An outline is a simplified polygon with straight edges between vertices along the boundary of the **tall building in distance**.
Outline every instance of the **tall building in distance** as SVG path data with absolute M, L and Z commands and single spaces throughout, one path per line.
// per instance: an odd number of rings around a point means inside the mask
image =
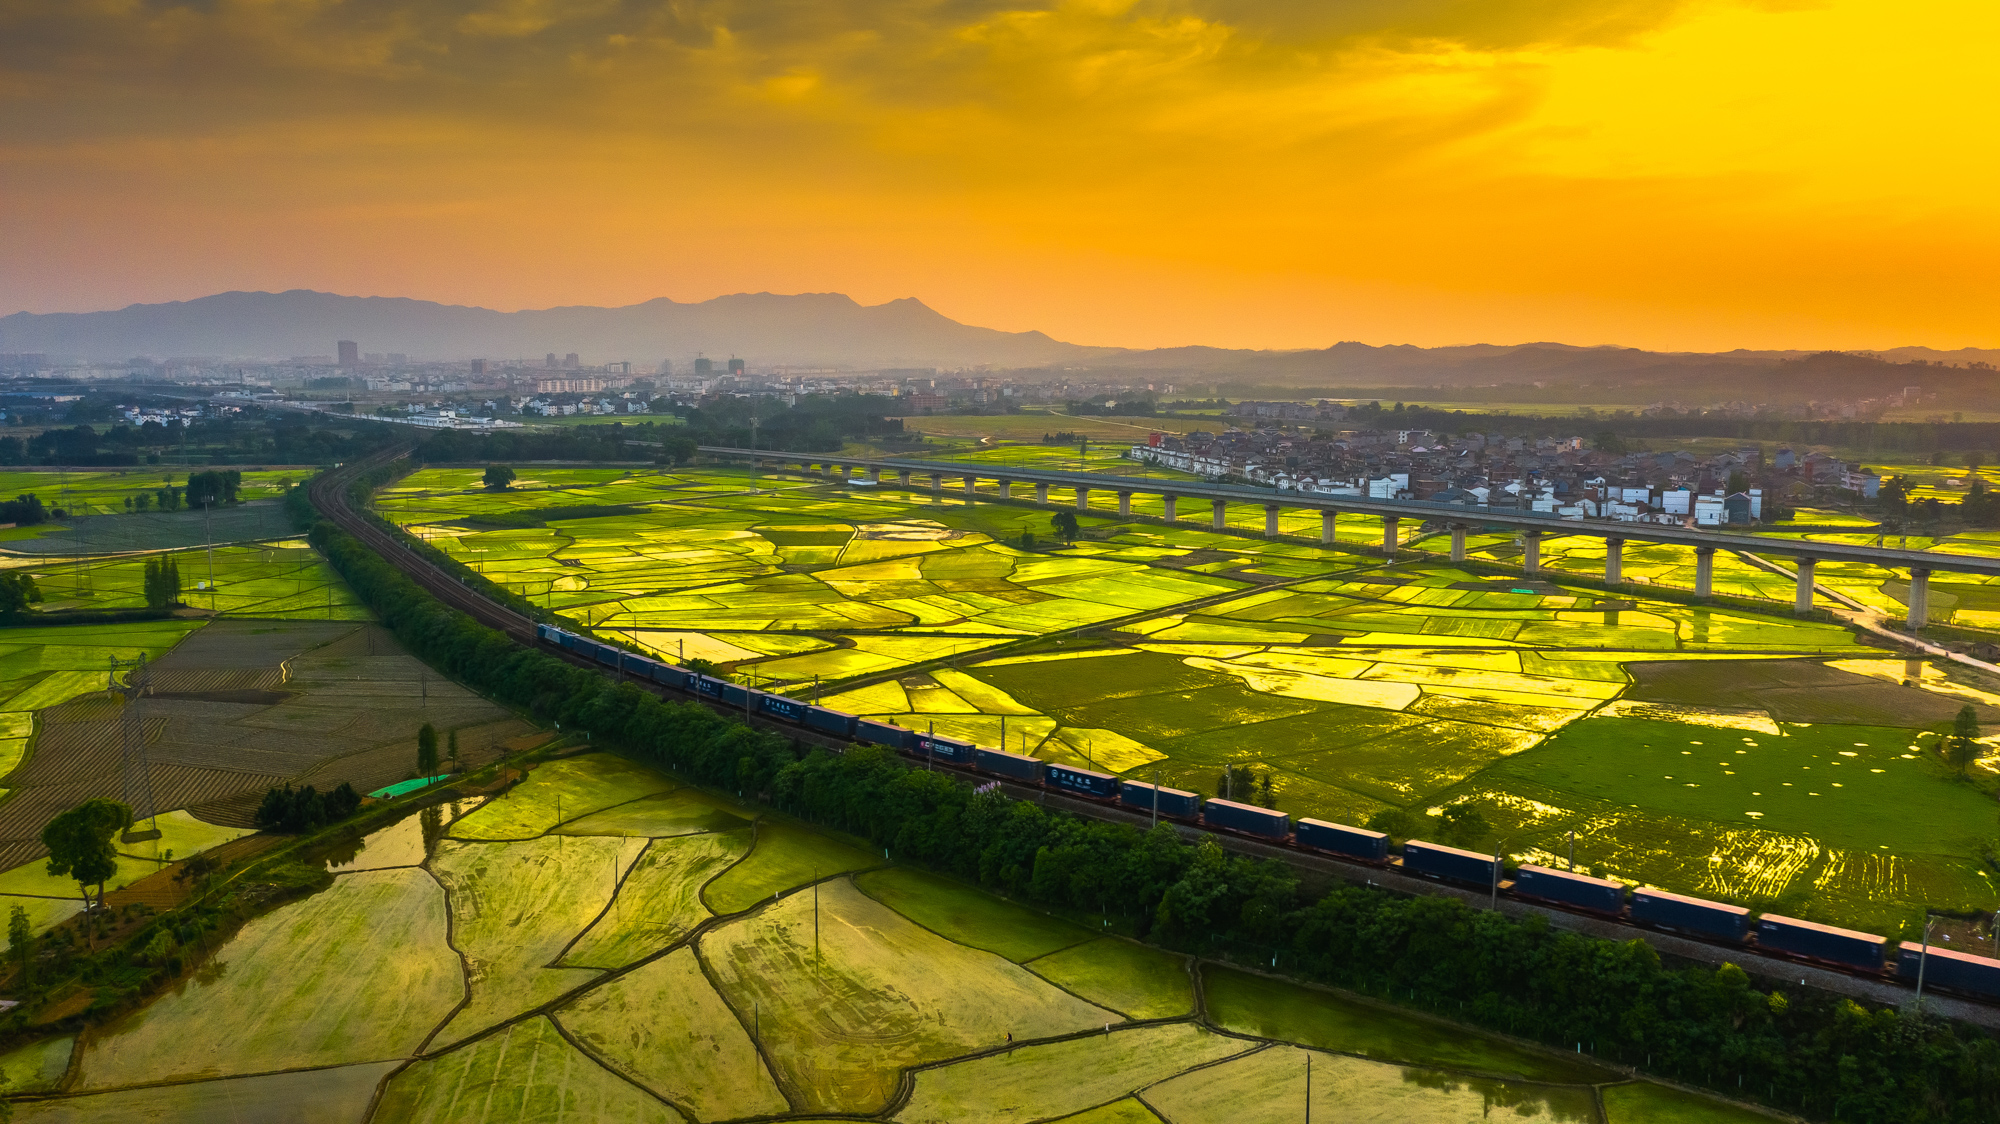
M 545 367 L 549 369 L 555 369 L 559 366 L 556 354 L 552 352 L 546 354 Z
M 732 358 L 728 360 L 727 369 L 730 375 L 741 375 L 745 373 L 746 364 L 743 359 Z
M 579 353 L 570 352 L 566 354 L 562 364 L 563 368 L 568 369 L 578 369 L 580 365 Z
M 337 342 L 338 356 L 338 365 L 342 367 L 351 367 L 358 366 L 360 361 L 357 341 L 342 340 Z

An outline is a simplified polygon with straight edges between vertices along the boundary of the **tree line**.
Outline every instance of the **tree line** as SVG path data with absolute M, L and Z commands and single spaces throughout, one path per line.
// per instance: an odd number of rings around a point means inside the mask
M 1341 885 L 1317 897 L 1302 893 L 1290 866 L 1231 854 L 1210 838 L 1190 843 L 1165 824 L 1150 831 L 1089 820 L 969 787 L 950 775 L 907 768 L 888 750 L 865 746 L 835 755 L 694 704 L 670 702 L 513 642 L 437 601 L 357 540 L 321 521 L 310 538 L 396 637 L 420 658 L 504 702 L 619 746 L 685 777 L 760 800 L 824 826 L 865 836 L 900 857 L 1029 901 L 1126 917 L 1147 940 L 1178 950 L 1246 960 L 1507 1032 L 1802 1112 L 1859 1122 L 1982 1121 L 2000 1117 L 2000 1043 L 1969 1025 L 1872 1009 L 1824 993 L 1764 990 L 1739 968 L 1667 963 L 1644 941 L 1606 941 L 1555 930 L 1538 918 L 1518 921 L 1444 897 L 1403 897 L 1373 887 Z

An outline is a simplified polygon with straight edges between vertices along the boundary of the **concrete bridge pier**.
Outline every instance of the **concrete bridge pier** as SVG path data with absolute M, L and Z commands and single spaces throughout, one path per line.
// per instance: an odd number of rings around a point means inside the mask
M 1133 493 L 1126 491 L 1117 492 L 1119 516 L 1130 518 Z
M 976 496 L 976 491 L 977 477 L 969 475 L 963 478 L 963 490 L 968 498 Z
M 1604 573 L 1604 581 L 1609 585 L 1622 584 L 1622 554 L 1625 543 L 1624 538 L 1606 538 L 1606 559 Z
M 1336 540 L 1336 512 L 1331 509 L 1323 509 L 1321 513 L 1321 540 L 1323 544 L 1333 544 Z
M 937 473 L 930 473 L 929 478 L 931 487 L 934 497 L 941 499 L 943 488 L 944 475 Z
M 1466 558 L 1466 541 L 1467 529 L 1462 525 L 1453 525 L 1450 530 L 1450 560 L 1455 563 L 1463 563 Z
M 1931 573 L 1929 569 L 1912 568 L 1907 605 L 1906 626 L 1913 631 L 1920 630 L 1928 624 L 1928 581 Z
M 1166 494 L 1162 496 L 1165 522 L 1171 523 L 1176 520 L 1176 510 L 1177 496 L 1170 494 Z
M 882 479 L 882 469 L 878 466 L 871 466 L 869 469 L 869 481 L 874 484 L 880 484 Z
M 1265 505 L 1265 537 L 1276 537 L 1280 531 L 1280 516 L 1281 508 L 1277 505 Z
M 1707 546 L 1695 547 L 1696 562 L 1695 585 L 1694 594 L 1699 598 L 1706 599 L 1712 595 L 1712 590 L 1715 548 Z
M 897 477 L 899 485 L 903 488 L 908 489 L 911 483 L 912 475 L 908 469 L 897 470 Z
M 998 480 L 997 484 L 999 497 L 1004 500 L 1011 498 L 1011 489 L 1014 482 L 1003 478 Z
M 1796 615 L 1808 615 L 1812 609 L 1814 590 L 1814 573 L 1817 560 L 1808 556 L 1797 559 L 1797 580 L 1794 609 Z
M 1392 557 L 1396 555 L 1400 544 L 1400 519 L 1396 517 L 1384 517 L 1383 552 L 1387 555 Z
M 1524 546 L 1523 564 L 1525 573 L 1530 576 L 1538 574 L 1541 567 L 1540 549 L 1542 532 L 1534 530 L 1523 532 Z
M 1048 495 L 1049 491 L 1049 485 L 1045 483 L 1036 483 L 1035 501 L 1039 504 L 1047 504 L 1049 501 Z
M 1075 490 L 1075 507 L 1079 510 L 1087 510 L 1089 506 L 1089 500 L 1090 490 L 1086 487 L 1079 486 Z
M 1212 500 L 1212 528 L 1219 531 L 1226 528 L 1226 502 L 1222 500 Z

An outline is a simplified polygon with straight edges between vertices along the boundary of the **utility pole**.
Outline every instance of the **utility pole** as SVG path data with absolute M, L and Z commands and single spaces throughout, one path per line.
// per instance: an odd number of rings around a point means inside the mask
M 1155 761 L 1153 772 L 1153 789 L 1150 827 L 1157 827 L 1159 799 L 1159 786 L 1158 765 Z
M 1927 908 L 1922 937 L 1914 1006 L 1917 1012 L 1921 1013 L 1922 1006 L 1923 990 L 1928 951 L 1928 933 L 1931 926 L 1931 914 Z
M 1493 861 L 1490 908 L 1497 912 L 1497 893 L 1502 865 L 1502 852 L 1496 848 Z
M 1305 1124 L 1310 1124 L 1311 1118 L 1311 1080 L 1312 1054 L 1308 1052 L 1306 1058 L 1305 1109 Z
M 1573 873 L 1574 869 L 1574 854 L 1575 832 L 1573 829 L 1568 832 L 1568 870 Z
M 208 579 L 208 586 L 211 597 L 211 613 L 216 610 L 216 596 L 213 563 L 213 544 L 210 523 L 211 502 L 205 495 L 203 508 L 204 512 L 204 529 L 206 544 Z

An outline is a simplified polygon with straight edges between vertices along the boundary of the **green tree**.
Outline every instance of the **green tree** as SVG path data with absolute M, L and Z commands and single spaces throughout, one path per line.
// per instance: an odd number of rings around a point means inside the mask
M 9 952 L 18 963 L 22 981 L 21 987 L 24 992 L 32 992 L 35 948 L 35 932 L 23 906 L 17 904 L 11 907 L 8 929 L 9 937 Z
M 1878 501 L 1885 511 L 1894 516 L 1902 514 L 1907 503 L 1911 486 L 1903 476 L 1891 476 L 1881 481 L 1878 487 Z
M 1440 841 L 1448 845 L 1468 849 L 1478 848 L 1488 840 L 1492 832 L 1491 826 L 1483 815 L 1470 803 L 1457 803 L 1444 808 L 1438 830 Z
M 419 775 L 423 777 L 429 777 L 437 774 L 439 761 L 438 740 L 437 732 L 432 724 L 425 723 L 418 732 L 417 766 Z
M 1592 440 L 1593 444 L 1598 451 L 1613 455 L 1621 455 L 1628 452 L 1629 448 L 1623 438 L 1614 432 L 1606 430 L 1596 433 Z
M 694 458 L 698 450 L 698 444 L 694 438 L 681 433 L 669 433 L 661 435 L 659 457 L 662 462 L 677 466 L 685 465 Z
M 186 502 L 191 507 L 217 507 L 236 502 L 241 479 L 241 473 L 235 469 L 223 470 L 213 469 L 190 475 L 186 483 Z
M 515 472 L 509 467 L 498 465 L 488 466 L 484 473 L 483 478 L 484 486 L 489 490 L 499 491 L 507 489 L 516 477 Z
M 176 561 L 170 556 L 159 556 L 148 560 L 145 564 L 143 579 L 144 596 L 148 607 L 154 609 L 169 609 L 180 603 L 181 584 Z
M 1969 704 L 1962 707 L 1953 720 L 1953 732 L 1948 755 L 1949 762 L 1963 775 L 1978 758 L 1978 748 L 1976 740 L 1980 734 L 1979 723 L 1975 709 Z
M 1073 541 L 1079 534 L 1080 530 L 1077 518 L 1074 512 L 1065 510 L 1055 512 L 1052 519 L 1054 533 L 1065 542 Z
M 105 885 L 118 869 L 113 838 L 132 823 L 132 810 L 122 802 L 103 798 L 93 798 L 54 817 L 42 831 L 40 840 L 50 853 L 46 870 L 52 876 L 68 875 L 78 881 L 86 908 L 89 904 L 89 885 L 98 885 L 98 906 L 102 908 Z
M 1391 807 L 1378 812 L 1371 816 L 1365 825 L 1367 829 L 1388 835 L 1394 840 L 1407 840 L 1423 832 L 1429 820 L 1405 809 Z
M 1735 470 L 1729 474 L 1726 485 L 1726 494 L 1747 493 L 1750 486 L 1749 476 L 1740 470 Z
M 32 576 L 24 571 L 14 571 L 0 576 L 0 615 L 18 615 L 28 612 L 30 605 L 42 601 L 43 597 Z
M 705 658 L 695 657 L 685 661 L 683 666 L 688 671 L 714 679 L 726 681 L 731 678 L 717 664 Z

